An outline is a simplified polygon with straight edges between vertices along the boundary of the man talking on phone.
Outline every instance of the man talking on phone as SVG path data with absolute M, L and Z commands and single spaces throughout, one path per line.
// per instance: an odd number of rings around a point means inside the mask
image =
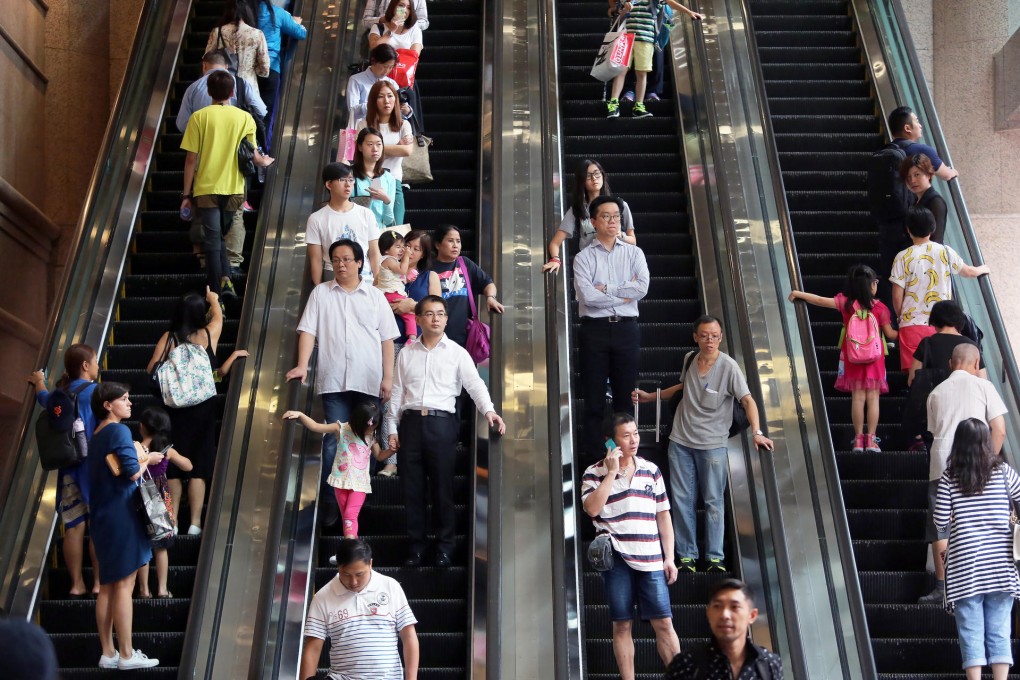
M 584 510 L 593 520 L 597 535 L 608 535 L 612 550 L 612 567 L 602 572 L 613 630 L 613 649 L 622 680 L 634 680 L 634 646 L 632 634 L 633 609 L 636 603 L 642 619 L 650 622 L 656 637 L 656 649 L 664 665 L 668 665 L 680 650 L 680 644 L 672 623 L 668 586 L 676 581 L 678 572 L 673 559 L 673 530 L 664 480 L 656 465 L 637 456 L 640 437 L 633 415 L 617 412 L 605 425 L 606 454 L 604 459 L 586 469 L 582 479 L 581 497 Z

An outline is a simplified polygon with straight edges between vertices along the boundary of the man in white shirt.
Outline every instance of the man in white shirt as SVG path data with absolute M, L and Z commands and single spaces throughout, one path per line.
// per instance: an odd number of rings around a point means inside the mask
M 460 427 L 456 401 L 463 387 L 491 426 L 504 435 L 505 425 L 496 412 L 487 389 L 467 351 L 446 337 L 447 309 L 445 300 L 429 294 L 416 305 L 416 319 L 420 332 L 419 340 L 405 346 L 399 355 L 387 415 L 388 432 L 398 432 L 389 436 L 390 451 L 399 451 L 401 475 L 404 489 L 406 521 L 410 542 L 406 566 L 421 566 L 426 545 L 426 476 L 433 491 L 433 525 L 436 536 L 434 559 L 436 566 L 447 567 L 451 565 L 455 526 L 453 495 L 453 483 L 456 446 Z
M 287 380 L 305 380 L 313 349 L 318 343 L 318 357 L 314 389 L 321 398 L 326 423 L 347 422 L 354 407 L 362 401 L 372 401 L 378 406 L 390 396 L 394 361 L 393 339 L 399 335 L 394 316 L 383 293 L 359 276 L 365 256 L 359 243 L 343 238 L 330 246 L 329 255 L 336 278 L 316 286 L 310 295 L 298 326 L 298 364 L 286 374 Z M 323 439 L 322 484 L 332 470 L 336 449 L 335 435 L 325 435 Z M 326 525 L 334 523 L 338 517 L 338 510 L 330 492 L 324 495 Z
M 329 281 L 335 275 L 327 251 L 332 244 L 342 239 L 347 239 L 357 242 L 368 257 L 359 274 L 371 285 L 380 265 L 381 257 L 378 247 L 380 232 L 376 218 L 370 209 L 356 204 L 350 199 L 355 183 L 352 167 L 334 162 L 326 165 L 322 172 L 322 180 L 330 197 L 328 203 L 310 216 L 307 221 L 305 239 L 313 284 L 317 285 L 324 280 Z
M 930 393 L 927 403 L 927 415 L 929 428 L 934 438 L 930 453 L 928 498 L 929 502 L 925 535 L 926 540 L 931 543 L 936 577 L 936 589 L 919 599 L 922 604 L 942 604 L 944 599 L 945 577 L 945 565 L 942 556 L 948 547 L 948 533 L 937 533 L 934 523 L 934 508 L 939 480 L 945 471 L 958 425 L 969 418 L 975 418 L 987 423 L 990 429 L 992 447 L 996 452 L 1000 451 L 1005 438 L 1005 420 L 1006 406 L 990 381 L 980 377 L 980 350 L 973 344 L 962 344 L 954 348 L 950 363 L 951 374 Z
M 379 680 L 416 680 L 419 661 L 419 647 L 415 626 L 417 622 L 399 582 L 373 570 L 371 548 L 363 539 L 353 538 L 342 541 L 337 554 L 338 575 L 315 594 L 309 608 L 305 626 L 300 679 L 315 678 L 325 638 L 331 639 L 329 677 L 335 679 L 371 678 Z M 397 639 L 402 646 L 405 665 L 402 669 Z

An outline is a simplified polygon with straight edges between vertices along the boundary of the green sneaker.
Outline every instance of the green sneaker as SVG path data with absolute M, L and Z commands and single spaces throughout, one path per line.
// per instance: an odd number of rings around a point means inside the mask
M 615 118 L 619 117 L 620 113 L 619 111 L 620 107 L 619 99 L 614 98 L 606 101 L 607 107 L 607 118 Z
M 721 559 L 709 559 L 708 562 L 707 572 L 726 572 L 727 568 Z
M 228 276 L 223 276 L 221 279 L 221 287 L 220 298 L 237 298 L 237 294 L 234 286 L 231 280 Z
M 637 118 L 651 117 L 653 114 L 647 110 L 646 105 L 642 102 L 636 102 L 632 110 L 632 117 Z
M 677 566 L 679 571 L 687 571 L 693 573 L 697 571 L 696 566 L 696 561 L 692 558 L 681 558 Z

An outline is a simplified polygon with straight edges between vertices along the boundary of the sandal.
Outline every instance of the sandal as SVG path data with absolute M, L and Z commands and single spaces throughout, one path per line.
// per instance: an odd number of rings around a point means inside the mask
M 382 470 L 377 473 L 377 476 L 386 477 L 395 477 L 397 474 L 397 469 L 391 470 Z
M 170 591 L 166 591 L 168 592 L 164 594 L 157 594 L 155 597 L 158 599 L 173 599 L 173 595 Z

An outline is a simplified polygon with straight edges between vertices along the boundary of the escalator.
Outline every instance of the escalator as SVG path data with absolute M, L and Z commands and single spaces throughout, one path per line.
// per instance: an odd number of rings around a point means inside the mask
M 558 1 L 560 104 L 562 123 L 564 185 L 573 182 L 573 171 L 584 158 L 598 160 L 606 169 L 614 193 L 627 201 L 633 213 L 637 244 L 645 254 L 651 276 L 649 292 L 639 305 L 641 337 L 639 384 L 644 390 L 676 384 L 685 354 L 694 349 L 691 322 L 702 313 L 703 306 L 696 269 L 693 238 L 687 211 L 686 185 L 677 111 L 670 77 L 666 76 L 666 92 L 661 101 L 647 104 L 654 118 L 632 119 L 625 104 L 619 119 L 607 120 L 601 84 L 590 77 L 591 60 L 607 27 L 604 4 L 562 0 Z M 619 676 L 612 647 L 612 628 L 601 576 L 584 563 L 582 620 L 588 677 L 601 680 Z M 710 635 L 703 609 L 710 584 L 733 573 L 682 573 L 670 590 L 674 625 L 684 650 Z M 639 423 L 642 436 L 640 455 L 654 462 L 669 479 L 665 447 L 673 419 L 665 414 L 661 425 L 662 443 L 656 443 L 654 403 L 641 408 Z M 650 625 L 638 622 L 634 627 L 636 673 L 639 678 L 659 677 L 663 669 Z M 579 509 L 577 513 L 582 558 L 595 533 L 590 519 Z M 570 293 L 572 334 L 581 333 L 569 270 L 561 274 Z M 579 489 L 584 467 L 594 462 L 587 451 L 575 457 L 575 489 Z M 572 392 L 580 395 L 576 341 L 571 350 Z M 733 534 L 728 528 L 725 547 L 728 560 L 735 560 Z M 572 405 L 575 422 L 582 422 L 582 400 L 576 396 Z M 704 552 L 703 530 L 699 530 L 699 549 Z M 699 508 L 699 527 L 703 527 L 703 511 Z
M 829 297 L 839 292 L 848 267 L 861 262 L 878 269 L 878 230 L 868 214 L 866 191 L 867 165 L 871 153 L 885 143 L 879 104 L 850 3 L 842 0 L 793 1 L 753 0 L 749 3 L 796 248 L 805 291 Z M 907 386 L 895 352 L 887 359 L 888 395 L 882 395 L 879 434 L 883 452 L 853 454 L 849 395 L 834 391 L 841 323 L 834 311 L 811 308 L 808 312 L 822 380 L 831 433 L 877 671 L 882 678 L 942 678 L 958 672 L 960 662 L 955 623 L 938 605 L 916 605 L 917 598 L 931 590 L 932 578 L 924 571 L 928 547 L 924 542 L 928 454 L 907 451 L 897 429 Z
M 181 136 L 174 123 L 185 88 L 201 75 L 201 60 L 208 35 L 223 10 L 222 2 L 197 0 L 188 26 L 162 128 L 154 142 L 154 157 L 146 184 L 139 219 L 120 285 L 116 314 L 101 363 L 103 380 L 129 384 L 135 417 L 150 406 L 162 406 L 144 369 L 182 293 L 204 291 L 205 278 L 191 249 L 187 225 L 178 218 L 185 152 L 180 150 Z M 181 655 L 202 536 L 178 535 L 169 551 L 168 587 L 173 599 L 134 599 L 134 646 L 162 662 L 159 667 L 139 673 L 168 677 L 177 674 L 176 661 Z M 57 650 L 62 677 L 67 679 L 93 677 L 101 649 L 95 631 L 94 599 L 66 599 L 70 578 L 61 558 L 60 540 L 53 543 L 39 606 L 39 623 L 50 635 Z M 221 362 L 234 350 L 245 277 L 234 277 L 239 299 L 227 301 L 227 313 L 216 353 Z M 249 256 L 257 212 L 244 214 L 248 237 L 243 254 Z M 223 416 L 226 382 L 219 384 L 218 416 Z M 92 583 L 92 564 L 85 558 L 85 584 Z M 259 190 L 249 192 L 249 202 L 258 207 Z M 154 562 L 150 574 L 151 592 L 156 595 Z M 138 437 L 135 423 L 128 423 Z
M 418 76 L 427 134 L 435 139 L 429 155 L 434 182 L 405 188 L 406 220 L 414 228 L 432 230 L 441 224 L 454 224 L 461 229 L 465 255 L 478 260 L 477 175 L 480 129 L 478 98 L 481 85 L 480 43 L 481 3 L 476 0 L 432 0 L 429 4 L 430 27 L 426 32 Z M 425 567 L 402 567 L 407 551 L 402 488 L 399 477 L 372 477 L 372 492 L 359 516 L 359 536 L 371 544 L 375 569 L 399 581 L 419 622 L 416 629 L 420 645 L 420 675 L 433 680 L 461 680 L 468 676 L 468 605 L 470 578 L 472 520 L 475 514 L 471 478 L 474 472 L 470 442 L 471 427 L 462 427 L 456 457 L 454 498 L 457 521 L 451 568 L 431 567 L 431 555 L 426 553 Z M 335 529 L 322 529 L 318 544 L 314 591 L 320 589 L 336 575 L 336 568 L 327 563 L 341 541 L 340 522 Z M 329 669 L 328 641 L 319 662 L 320 672 Z

